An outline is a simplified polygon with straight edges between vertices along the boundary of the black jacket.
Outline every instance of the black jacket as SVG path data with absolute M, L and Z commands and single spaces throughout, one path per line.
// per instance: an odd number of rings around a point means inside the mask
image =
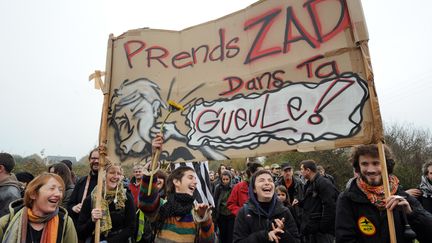
M 130 237 L 134 238 L 135 222 L 135 207 L 133 197 L 129 192 L 126 192 L 126 196 L 125 207 L 121 209 L 115 209 L 115 206 L 113 202 L 109 204 L 109 208 L 112 225 L 112 229 L 106 238 L 102 233 L 101 235 L 101 240 L 105 240 L 109 243 L 116 242 L 114 243 L 128 242 L 128 238 Z M 83 241 L 89 237 L 94 237 L 93 232 L 95 228 L 95 224 L 91 218 L 92 205 L 91 194 L 85 200 L 82 206 L 81 212 L 80 212 L 77 226 L 78 238 Z
M 290 198 L 290 202 L 292 205 L 293 200 L 296 199 L 301 202 L 304 198 L 304 185 L 302 181 L 298 178 L 294 176 L 293 177 L 293 188 L 287 188 Z M 293 211 L 295 215 L 293 215 L 297 224 L 298 228 L 300 228 L 301 222 L 301 220 L 303 216 L 303 209 L 298 206 L 298 204 L 294 206 L 293 205 L 292 211 Z M 284 179 L 284 177 L 282 176 L 275 182 L 276 186 L 282 185 L 286 187 Z
M 323 177 L 318 173 L 317 173 L 312 181 L 308 181 L 304 187 L 304 199 L 298 204 L 303 210 L 303 215 L 300 230 L 303 235 L 322 233 L 334 234 L 334 229 L 336 205 L 337 198 L 339 193 L 335 186 L 327 179 Z
M 268 218 L 258 210 L 250 200 L 240 209 L 235 221 L 233 238 L 233 242 L 258 243 L 270 242 L 268 239 L 268 233 L 271 228 L 271 222 L 276 218 L 280 219 L 285 218 L 285 224 L 284 231 L 279 242 L 300 243 L 299 236 L 296 224 L 289 210 L 283 206 L 281 202 L 277 201 L 273 213 Z
M 67 209 L 70 217 L 73 219 L 75 226 L 77 226 L 77 223 L 79 214 L 75 213 L 72 209 L 72 207 L 80 203 L 83 197 L 84 192 L 87 179 L 88 175 L 80 178 L 75 186 L 67 204 Z M 93 174 L 94 173 L 90 173 L 91 177 L 90 178 L 89 186 L 87 192 L 86 197 L 89 195 L 97 184 L 97 179 L 98 177 L 97 173 Z
M 389 235 L 386 211 L 381 211 L 369 201 L 365 194 L 359 189 L 354 179 L 347 190 L 340 194 L 337 202 L 336 219 L 336 242 L 351 243 L 357 243 L 378 242 L 385 243 L 390 242 Z M 395 195 L 405 196 L 413 211 L 407 218 L 410 225 L 417 235 L 417 239 L 421 242 L 432 242 L 432 215 L 425 211 L 416 199 L 406 193 L 399 188 Z M 411 242 L 404 238 L 404 225 L 403 212 L 396 209 L 393 212 L 397 242 L 400 243 Z

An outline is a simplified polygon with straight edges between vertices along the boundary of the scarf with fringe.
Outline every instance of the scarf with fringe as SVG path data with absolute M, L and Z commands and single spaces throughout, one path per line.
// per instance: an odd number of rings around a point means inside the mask
M 123 188 L 121 184 L 118 184 L 115 190 L 109 190 L 103 189 L 101 203 L 102 217 L 100 220 L 101 229 L 101 233 L 107 236 L 112 228 L 112 223 L 110 215 L 109 206 L 112 203 L 114 203 L 116 209 L 121 209 L 125 207 L 126 195 L 126 189 Z M 91 193 L 92 203 L 92 208 L 95 208 L 96 202 L 96 193 L 97 187 L 95 187 Z
M 374 205 L 380 210 L 384 210 L 385 208 L 385 198 L 384 187 L 383 185 L 377 186 L 372 186 L 368 184 L 360 177 L 359 176 L 356 180 L 358 186 L 362 192 L 366 195 L 370 202 Z M 390 192 L 391 196 L 395 194 L 398 188 L 399 184 L 399 180 L 396 176 L 392 175 L 389 175 Z

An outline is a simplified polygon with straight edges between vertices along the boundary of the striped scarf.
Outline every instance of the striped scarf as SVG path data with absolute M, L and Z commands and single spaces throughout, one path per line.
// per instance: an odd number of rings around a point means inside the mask
M 184 193 L 169 193 L 168 196 L 167 202 L 160 207 L 159 217 L 156 223 L 156 233 L 158 233 L 166 226 L 168 218 L 175 217 L 182 217 L 186 215 L 190 214 L 193 207 L 194 197 L 188 194 Z
M 366 195 L 370 202 L 374 205 L 380 210 L 384 210 L 385 208 L 385 196 L 384 189 L 383 185 L 377 186 L 372 186 L 368 184 L 360 177 L 359 176 L 356 180 L 358 186 L 362 192 Z M 398 189 L 399 181 L 397 177 L 393 175 L 389 175 L 390 191 L 390 195 L 394 195 Z
M 27 226 L 28 222 L 37 223 L 47 223 L 43 229 L 41 238 L 40 243 L 56 243 L 57 239 L 58 229 L 59 225 L 58 208 L 52 213 L 43 217 L 38 216 L 34 214 L 30 208 L 25 207 L 23 210 L 22 219 L 21 242 L 26 242 L 27 230 Z

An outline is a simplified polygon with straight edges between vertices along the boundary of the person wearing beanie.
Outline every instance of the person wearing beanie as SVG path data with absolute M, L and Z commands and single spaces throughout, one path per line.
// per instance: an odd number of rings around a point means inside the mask
M 219 229 L 221 242 L 228 242 L 228 243 L 232 242 L 232 238 L 234 225 L 235 217 L 232 213 L 227 207 L 227 200 L 231 193 L 232 189 L 232 185 L 231 181 L 233 180 L 231 171 L 224 171 L 221 175 L 221 183 L 215 189 L 215 193 L 214 197 L 215 201 L 215 220 Z
M 34 175 L 28 172 L 19 172 L 15 174 L 16 179 L 22 183 L 24 183 L 26 185 L 31 181 L 34 179 Z
M 275 185 L 273 181 L 272 175 L 269 171 L 261 170 L 255 173 L 250 180 L 249 187 L 249 200 L 239 211 L 235 221 L 233 242 L 237 243 L 244 242 L 252 243 L 277 242 L 281 242 L 300 243 L 299 235 L 295 221 L 288 208 L 284 207 L 282 203 L 277 198 L 275 191 Z
M 75 185 L 77 181 L 77 177 L 73 171 L 72 169 L 72 165 L 73 163 L 69 160 L 62 160 L 61 163 L 65 164 L 69 169 L 71 173 L 71 181 L 73 185 Z
M 34 179 L 34 175 L 28 172 L 19 172 L 15 174 L 16 179 L 20 182 L 21 182 L 21 197 L 24 197 L 24 193 L 26 188 L 28 184 L 29 183 Z

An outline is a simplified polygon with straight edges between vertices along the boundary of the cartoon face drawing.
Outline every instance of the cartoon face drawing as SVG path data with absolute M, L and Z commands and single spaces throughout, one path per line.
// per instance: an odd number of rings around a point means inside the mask
M 158 85 L 146 78 L 142 78 L 131 81 L 127 80 L 123 82 L 119 89 L 115 89 L 111 102 L 111 124 L 115 130 L 116 153 L 122 156 L 131 155 L 142 156 L 148 154 L 152 139 L 151 130 L 154 126 L 158 117 L 160 116 L 162 108 L 166 108 L 166 105 L 160 96 Z
M 115 151 L 122 161 L 130 157 L 136 157 L 145 158 L 151 156 L 151 143 L 152 139 L 160 130 L 161 125 L 157 120 L 161 115 L 163 109 L 168 109 L 167 103 L 161 98 L 159 86 L 154 82 L 146 78 L 141 78 L 131 81 L 126 79 L 117 90 L 115 88 L 110 105 L 110 124 L 114 129 Z M 165 142 L 171 139 L 186 144 L 188 140 L 186 136 L 180 132 L 175 123 L 167 121 L 164 125 L 163 131 Z M 190 160 L 195 158 L 188 147 L 184 146 L 178 146 L 169 154 L 166 150 L 160 157 L 172 161 L 179 159 L 186 160 Z M 207 159 L 219 160 L 228 158 L 225 155 L 206 145 L 203 145 L 193 149 L 199 150 Z M 188 93 L 191 94 L 195 89 Z

